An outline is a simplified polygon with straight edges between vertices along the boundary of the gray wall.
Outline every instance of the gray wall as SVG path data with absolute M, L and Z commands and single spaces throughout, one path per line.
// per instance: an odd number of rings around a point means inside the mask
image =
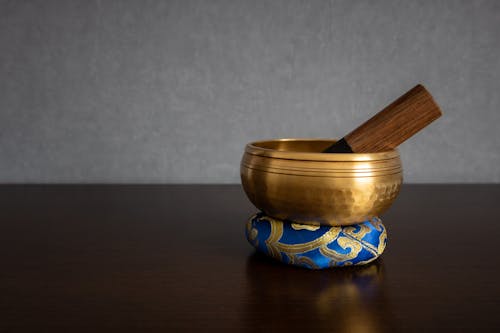
M 276 137 L 339 137 L 420 81 L 426 85 L 443 109 L 444 117 L 401 146 L 406 182 L 500 182 L 500 1 L 120 1 L 0 1 L 0 182 L 165 182 L 228 183 L 239 182 L 239 162 L 245 143 L 253 140 Z

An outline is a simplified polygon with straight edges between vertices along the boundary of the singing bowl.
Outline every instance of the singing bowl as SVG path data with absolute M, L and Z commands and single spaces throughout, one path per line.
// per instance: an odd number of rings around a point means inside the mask
M 266 214 L 277 219 L 294 221 L 302 224 L 339 226 L 355 224 L 379 216 L 389 208 L 399 192 L 402 181 L 402 166 L 398 151 L 394 149 L 375 153 L 320 153 L 326 148 L 337 141 L 324 139 L 277 139 L 250 143 L 246 145 L 240 168 L 241 181 L 245 192 L 251 202 Z

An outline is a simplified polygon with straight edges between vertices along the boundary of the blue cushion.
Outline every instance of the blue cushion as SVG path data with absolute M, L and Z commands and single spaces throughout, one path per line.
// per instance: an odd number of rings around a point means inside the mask
M 253 216 L 248 220 L 246 228 L 246 235 L 249 242 L 258 250 L 286 264 L 304 267 L 312 269 L 320 269 L 330 267 L 367 264 L 380 256 L 386 247 L 386 230 L 379 218 L 374 218 L 355 225 L 344 226 L 304 225 L 285 220 L 280 220 L 267 216 L 262 212 Z

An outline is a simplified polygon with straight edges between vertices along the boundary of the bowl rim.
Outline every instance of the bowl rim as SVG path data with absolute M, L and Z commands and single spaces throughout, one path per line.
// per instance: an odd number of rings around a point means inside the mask
M 339 139 L 325 138 L 276 138 L 251 142 L 246 144 L 245 152 L 252 155 L 273 158 L 295 160 L 320 161 L 330 162 L 341 161 L 370 161 L 387 160 L 397 158 L 399 158 L 399 151 L 396 149 L 390 149 L 385 151 L 370 153 L 329 153 L 303 152 L 276 150 L 259 146 L 265 143 L 289 141 L 325 141 L 335 143 Z

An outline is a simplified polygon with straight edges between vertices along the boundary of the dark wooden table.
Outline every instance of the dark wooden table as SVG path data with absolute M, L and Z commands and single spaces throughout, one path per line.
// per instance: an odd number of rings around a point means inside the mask
M 500 185 L 406 185 L 390 211 L 382 217 L 388 229 L 388 246 L 381 259 L 366 267 L 313 271 L 283 266 L 256 254 L 244 238 L 244 221 L 255 211 L 239 186 L 146 186 L 69 185 L 63 186 L 24 186 L 0 185 L 0 332 L 126 332 L 175 331 L 208 332 L 230 331 L 259 332 L 289 331 L 300 332 L 374 332 L 397 331 L 498 332 L 500 328 L 500 284 L 499 280 L 500 220 L 497 211 L 500 205 Z

